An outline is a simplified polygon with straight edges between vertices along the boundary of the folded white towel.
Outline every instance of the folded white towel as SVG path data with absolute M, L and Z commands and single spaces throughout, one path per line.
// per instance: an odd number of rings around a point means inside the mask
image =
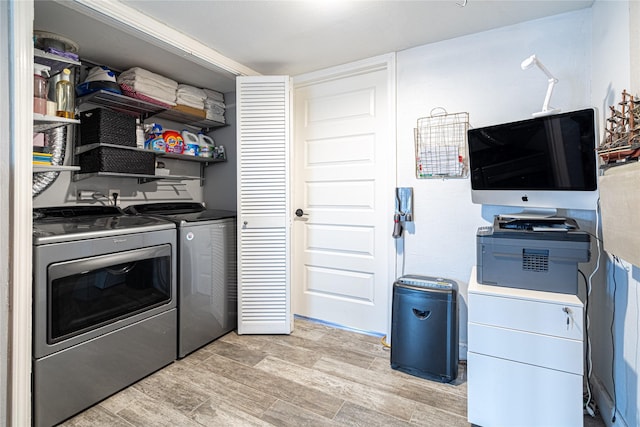
M 168 89 L 162 85 L 156 85 L 150 82 L 137 80 L 123 79 L 119 77 L 118 82 L 129 86 L 139 93 L 153 98 L 157 100 L 171 104 L 175 104 L 176 100 L 176 95 L 175 91 Z
M 215 121 L 221 123 L 225 123 L 225 119 L 224 115 L 216 114 L 214 114 L 209 111 L 207 111 L 206 114 L 206 119 Z
M 185 95 L 189 97 L 196 98 L 203 101 L 206 97 L 205 92 L 201 89 L 189 85 L 183 84 L 179 84 L 177 90 L 177 95 Z
M 209 105 L 205 104 L 204 110 L 211 113 L 216 114 L 224 115 L 225 111 L 225 109 L 215 105 Z
M 205 89 L 201 89 L 205 92 L 207 98 L 215 101 L 224 102 L 224 96 L 222 93 L 209 89 L 203 88 Z
M 209 98 L 205 99 L 204 102 L 205 107 L 207 107 L 220 108 L 224 110 L 226 108 L 226 104 L 225 106 L 224 102 L 218 101 L 213 100 Z
M 205 92 L 201 89 L 189 85 L 183 84 L 179 84 L 176 93 L 176 102 L 181 105 L 185 105 L 191 107 L 201 110 L 205 109 L 204 108 L 204 101 L 206 98 Z
M 198 102 L 203 105 L 204 105 L 204 100 L 201 98 L 197 96 L 193 96 L 192 94 L 188 94 L 182 93 L 178 91 L 177 93 L 176 91 L 176 95 L 178 99 L 182 99 L 189 100 L 193 102 Z
M 146 80 L 137 79 L 133 80 L 125 79 L 119 79 L 118 82 L 128 84 L 132 87 L 137 91 L 141 92 L 154 93 L 158 96 L 162 96 L 165 98 L 170 99 L 175 101 L 176 95 L 176 91 L 166 86 L 152 81 Z
M 200 110 L 204 110 L 204 104 L 202 99 L 195 97 L 187 95 L 181 94 L 177 94 L 176 98 L 176 102 L 179 104 L 186 105 Z
M 190 107 L 200 110 L 204 110 L 202 102 L 195 102 L 188 100 L 177 98 L 176 103 L 180 105 L 184 105 Z
M 134 67 L 127 70 L 120 74 L 119 79 L 124 79 L 140 81 L 152 82 L 159 86 L 166 86 L 166 88 L 173 91 L 177 90 L 178 84 L 176 81 L 152 72 L 139 67 Z

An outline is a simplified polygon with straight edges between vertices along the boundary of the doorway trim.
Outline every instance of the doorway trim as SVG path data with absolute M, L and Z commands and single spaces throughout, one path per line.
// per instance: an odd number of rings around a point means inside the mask
M 8 331 L 7 414 L 7 425 L 22 426 L 31 424 L 31 329 L 32 261 L 32 178 L 31 145 L 33 125 L 32 104 L 33 85 L 31 76 L 33 71 L 33 47 L 32 43 L 34 4 L 32 0 L 8 2 L 8 38 L 9 42 L 8 89 L 9 167 L 7 191 L 6 195 L 8 203 L 3 205 L 2 212 L 8 214 L 9 233 L 8 238 Z

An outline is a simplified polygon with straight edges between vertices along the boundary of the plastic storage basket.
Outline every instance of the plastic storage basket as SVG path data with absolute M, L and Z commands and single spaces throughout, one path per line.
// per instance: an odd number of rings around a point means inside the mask
M 99 146 L 95 148 L 79 154 L 79 162 L 81 169 L 81 173 L 104 172 L 109 172 L 135 174 L 154 175 L 155 171 L 155 154 L 152 152 L 139 151 L 128 149 L 123 149 L 112 147 Z
M 98 108 L 80 113 L 81 126 L 80 124 L 80 136 L 79 145 L 85 145 L 98 143 L 119 145 L 136 147 L 136 126 L 135 117 L 122 113 L 102 108 Z

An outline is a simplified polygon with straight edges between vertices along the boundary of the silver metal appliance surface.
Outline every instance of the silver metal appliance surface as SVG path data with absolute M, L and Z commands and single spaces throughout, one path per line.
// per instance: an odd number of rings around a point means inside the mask
M 174 223 L 152 218 L 137 218 L 125 215 L 117 207 L 68 207 L 34 209 L 33 354 L 33 423 L 37 427 L 55 425 L 172 362 L 176 358 L 177 322 L 176 281 L 176 236 Z
M 201 203 L 180 202 L 178 203 L 157 203 L 128 206 L 127 212 L 142 215 L 150 215 L 171 220 L 178 225 L 178 287 L 179 291 L 178 310 L 178 356 L 181 358 L 236 328 L 237 324 L 237 283 L 236 260 L 236 213 L 231 211 L 206 209 Z

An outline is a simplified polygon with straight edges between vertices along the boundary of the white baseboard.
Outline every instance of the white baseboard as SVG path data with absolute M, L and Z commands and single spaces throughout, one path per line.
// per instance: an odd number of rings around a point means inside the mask
M 606 389 L 598 379 L 598 378 L 592 375 L 591 380 L 593 397 L 599 409 L 602 419 L 607 427 L 629 427 L 622 415 L 616 409 L 615 418 L 615 424 L 612 421 L 614 410 L 613 400 Z
M 467 355 L 468 347 L 467 343 L 460 342 L 459 345 L 459 360 L 467 360 Z

